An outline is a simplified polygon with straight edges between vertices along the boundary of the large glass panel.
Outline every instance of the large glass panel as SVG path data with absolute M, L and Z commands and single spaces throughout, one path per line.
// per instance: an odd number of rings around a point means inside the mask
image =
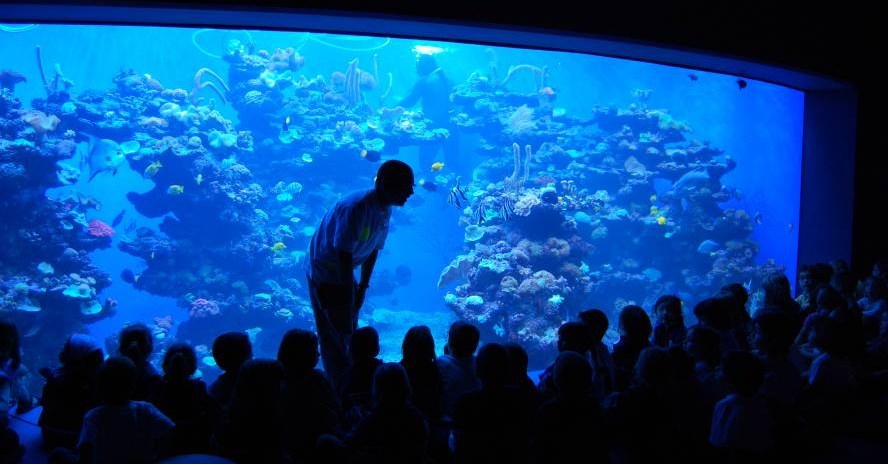
M 113 350 L 118 329 L 129 322 L 145 322 L 155 334 L 158 350 L 178 337 L 196 345 L 203 372 L 210 380 L 218 373 L 209 350 L 215 336 L 230 329 L 247 331 L 258 355 L 273 355 L 285 329 L 315 327 L 303 270 L 308 243 L 325 212 L 345 193 L 372 187 L 377 166 L 389 158 L 403 159 L 416 171 L 416 192 L 403 208 L 394 208 L 387 243 L 380 256 L 359 322 L 380 330 L 383 359 L 397 361 L 404 332 L 413 325 L 429 325 L 441 351 L 450 322 L 461 317 L 481 327 L 483 341 L 516 341 L 530 352 L 532 370 L 554 359 L 557 327 L 587 308 L 601 308 L 610 318 L 609 344 L 618 339 L 617 317 L 622 306 L 634 303 L 648 310 L 665 293 L 680 296 L 688 324 L 695 304 L 731 282 L 743 283 L 756 300 L 764 274 L 781 270 L 794 277 L 797 249 L 804 93 L 780 86 L 731 76 L 583 54 L 387 38 L 289 32 L 66 25 L 6 26 L 0 32 L 3 92 L 0 96 L 0 291 L 3 315 L 18 322 L 29 367 L 52 365 L 67 333 L 88 330 Z

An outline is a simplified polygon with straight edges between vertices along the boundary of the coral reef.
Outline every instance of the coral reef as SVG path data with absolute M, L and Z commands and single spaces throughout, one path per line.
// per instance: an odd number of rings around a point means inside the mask
M 72 331 L 83 331 L 86 324 L 114 314 L 116 302 L 110 299 L 101 302 L 96 296 L 111 284 L 109 276 L 91 263 L 87 253 L 110 245 L 113 231 L 107 224 L 88 218 L 99 205 L 95 200 L 63 187 L 65 177 L 56 173 L 73 153 L 73 136 L 64 121 L 53 109 L 24 109 L 12 92 L 13 86 L 5 86 L 0 91 L 0 196 L 3 200 L 0 210 L 0 306 L 0 316 L 9 318 L 16 323 L 29 350 L 25 353 L 24 364 L 32 370 L 54 363 L 59 350 L 58 343 Z M 40 386 L 39 376 L 29 380 L 33 387 Z M 57 195 L 47 196 L 46 191 L 57 189 Z
M 460 104 L 466 121 L 496 129 L 483 132 L 481 150 L 493 154 L 476 168 L 459 223 L 476 226 L 466 248 L 442 273 L 438 286 L 449 289 L 444 302 L 459 316 L 480 326 L 486 337 L 520 342 L 527 348 L 534 364 L 554 348 L 556 329 L 582 309 L 593 306 L 605 309 L 613 316 L 628 302 L 649 306 L 657 296 L 667 293 L 676 294 L 691 305 L 729 282 L 755 282 L 778 267 L 772 263 L 756 265 L 757 245 L 749 238 L 754 226 L 746 211 L 721 208 L 724 202 L 739 198 L 739 193 L 721 179 L 737 166 L 734 158 L 713 146 L 684 137 L 692 129 L 662 109 L 651 109 L 646 105 L 651 91 L 636 92 L 641 105 L 592 108 L 592 117 L 585 120 L 542 110 L 555 97 L 536 72 L 536 94 L 501 90 L 520 67 L 513 67 L 507 78 L 495 85 L 496 77 L 476 74 L 455 89 L 453 99 Z M 538 99 L 540 92 L 550 97 L 548 103 Z M 485 233 L 481 238 L 474 232 L 482 228 Z

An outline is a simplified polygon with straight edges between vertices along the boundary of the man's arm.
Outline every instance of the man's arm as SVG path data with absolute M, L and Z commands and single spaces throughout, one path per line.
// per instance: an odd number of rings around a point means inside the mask
M 365 289 L 369 286 L 369 282 L 378 257 L 379 249 L 375 249 L 361 266 L 361 278 L 359 284 L 359 288 L 365 288 Z
M 399 102 L 399 106 L 401 106 L 408 109 L 416 104 L 420 99 L 423 92 L 423 83 L 424 79 L 420 78 L 414 85 L 411 89 L 408 95 Z
M 375 249 L 361 266 L 361 277 L 355 294 L 354 307 L 357 311 L 362 307 L 371 276 L 377 260 L 379 249 Z
M 339 269 L 341 274 L 340 278 L 340 282 L 343 283 L 344 301 L 350 305 L 353 305 L 355 301 L 355 295 L 353 267 L 353 255 L 351 252 L 339 251 Z

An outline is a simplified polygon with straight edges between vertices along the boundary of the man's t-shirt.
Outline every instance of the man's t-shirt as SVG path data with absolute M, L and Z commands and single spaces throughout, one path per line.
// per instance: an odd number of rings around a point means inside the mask
M 353 257 L 352 270 L 363 263 L 375 250 L 383 248 L 387 237 L 389 221 L 391 216 L 391 207 L 383 207 L 374 188 L 351 193 L 339 201 L 331 210 L 327 212 L 312 239 L 309 248 L 309 259 L 306 271 L 311 280 L 318 283 L 348 285 L 341 282 L 343 273 L 340 271 L 339 252 L 350 252 Z

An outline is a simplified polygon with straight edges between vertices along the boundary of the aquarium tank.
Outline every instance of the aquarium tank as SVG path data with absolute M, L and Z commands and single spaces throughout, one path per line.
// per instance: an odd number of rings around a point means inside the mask
M 380 331 L 383 360 L 398 361 L 403 334 L 413 325 L 429 325 L 441 352 L 449 325 L 458 318 L 479 326 L 483 342 L 515 341 L 527 349 L 534 370 L 554 360 L 558 327 L 586 308 L 600 308 L 610 317 L 609 345 L 618 338 L 617 314 L 628 303 L 650 309 L 661 294 L 679 295 L 689 324 L 694 305 L 729 283 L 742 283 L 756 300 L 763 276 L 781 271 L 794 280 L 798 252 L 805 92 L 779 85 L 735 76 L 588 54 L 400 38 L 288 31 L 64 24 L 4 24 L 0 36 L 0 313 L 18 324 L 28 368 L 53 365 L 66 335 L 88 331 L 114 352 L 118 330 L 138 321 L 152 328 L 157 354 L 176 339 L 195 345 L 202 375 L 211 380 L 219 373 L 209 349 L 215 337 L 225 331 L 246 331 L 258 356 L 274 356 L 283 333 L 290 328 L 315 329 L 303 268 L 309 241 L 325 212 L 344 194 L 371 187 L 378 165 L 391 158 L 405 161 L 415 170 L 416 192 L 404 207 L 394 209 L 388 241 L 379 258 L 358 323 Z

